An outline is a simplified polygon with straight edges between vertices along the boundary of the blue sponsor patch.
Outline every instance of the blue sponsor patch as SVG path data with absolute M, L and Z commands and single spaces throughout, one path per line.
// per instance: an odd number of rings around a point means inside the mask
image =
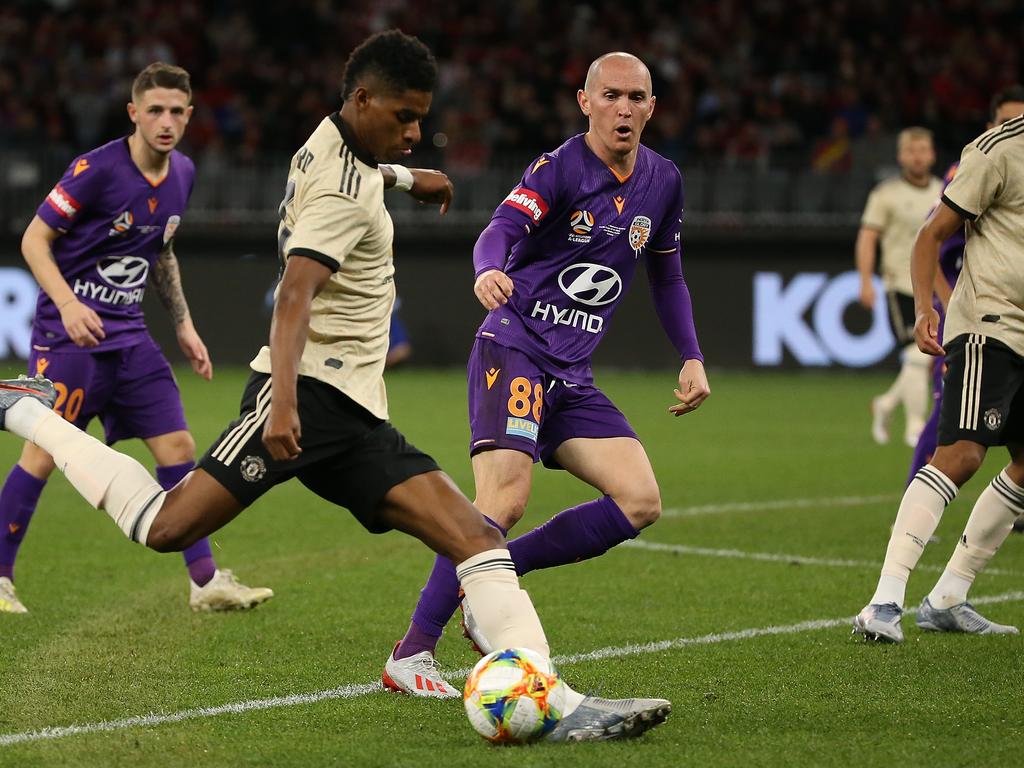
M 506 434 L 524 437 L 536 442 L 538 435 L 538 425 L 532 421 L 522 418 L 508 417 L 506 427 Z

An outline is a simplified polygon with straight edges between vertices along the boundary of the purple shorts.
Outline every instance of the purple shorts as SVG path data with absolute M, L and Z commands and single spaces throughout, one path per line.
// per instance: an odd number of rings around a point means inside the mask
M 28 363 L 28 375 L 41 374 L 54 382 L 58 395 L 54 410 L 76 426 L 84 430 L 93 417 L 99 417 L 103 425 L 107 443 L 112 445 L 119 440 L 133 438 L 148 438 L 187 429 L 179 390 L 171 368 L 156 343 L 148 335 L 138 345 L 99 353 L 75 352 L 31 351 Z
M 477 338 L 468 363 L 468 397 L 471 434 L 470 454 L 496 448 L 519 450 L 553 468 L 559 468 L 552 456 L 562 443 L 572 438 L 600 438 L 627 437 L 639 440 L 625 417 L 596 386 L 570 383 L 547 374 L 526 354 L 487 339 Z

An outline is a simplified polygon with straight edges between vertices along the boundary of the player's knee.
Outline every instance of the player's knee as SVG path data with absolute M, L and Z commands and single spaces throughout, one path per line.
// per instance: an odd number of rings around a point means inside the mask
M 984 460 L 987 451 L 983 446 L 967 441 L 962 441 L 950 446 L 940 446 L 933 457 L 931 463 L 953 481 L 958 487 L 962 487 L 977 472 Z
M 162 553 L 183 551 L 197 539 L 191 533 L 187 526 L 165 514 L 158 514 L 152 523 L 146 541 L 146 547 Z
M 643 487 L 634 489 L 624 496 L 612 497 L 634 528 L 640 530 L 656 522 L 661 515 L 662 507 L 660 493 L 657 485 L 652 483 Z
M 187 431 L 180 431 L 162 437 L 158 446 L 154 446 L 154 452 L 159 463 L 165 466 L 183 464 L 194 461 L 196 452 L 196 444 L 191 434 Z

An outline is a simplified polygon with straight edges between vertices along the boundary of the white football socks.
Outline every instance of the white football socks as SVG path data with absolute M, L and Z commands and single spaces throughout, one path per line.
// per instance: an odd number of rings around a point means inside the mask
M 5 418 L 5 428 L 37 445 L 52 456 L 57 467 L 88 503 L 95 507 L 104 509 L 127 536 L 138 543 L 145 544 L 151 524 L 160 509 L 166 494 L 143 466 L 133 459 L 118 452 L 80 430 L 37 400 L 24 397 L 8 409 Z
M 996 553 L 1011 530 L 1014 522 L 1020 514 L 1024 514 L 1024 489 L 1014 483 L 1004 470 L 987 486 L 977 500 L 961 537 L 943 573 L 927 598 L 934 608 L 946 609 L 966 601 L 968 592 L 975 579 Z
M 908 443 L 912 440 L 915 442 L 927 419 L 932 399 L 930 383 L 933 363 L 933 358 L 920 351 L 915 344 L 909 344 L 904 350 L 902 367 L 898 378 L 900 399 L 904 407 L 906 436 Z
M 916 565 L 928 541 L 934 532 L 946 507 L 956 496 L 958 488 L 948 477 L 931 465 L 925 465 L 917 474 L 907 489 L 902 499 L 887 549 L 878 584 L 870 604 L 893 603 L 902 608 L 905 598 L 905 590 L 910 573 Z

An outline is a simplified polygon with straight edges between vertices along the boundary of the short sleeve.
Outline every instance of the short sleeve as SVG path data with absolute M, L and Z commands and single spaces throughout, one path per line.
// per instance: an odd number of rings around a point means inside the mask
M 99 199 L 104 187 L 104 174 L 101 168 L 95 167 L 88 156 L 78 158 L 71 163 L 60 180 L 51 190 L 41 205 L 37 209 L 36 213 L 49 227 L 65 233 L 71 229 L 82 210 L 89 208 Z
M 869 195 L 860 222 L 861 226 L 880 231 L 884 230 L 888 222 L 888 210 L 882 188 L 876 187 Z
M 519 184 L 509 193 L 496 210 L 493 217 L 504 217 L 513 221 L 518 225 L 525 225 L 530 232 L 540 225 L 557 201 L 560 187 L 559 158 L 546 154 L 531 163 L 525 171 Z
M 665 253 L 674 252 L 679 245 L 680 237 L 680 230 L 684 205 L 684 186 L 682 177 L 678 169 L 673 166 L 674 174 L 674 180 L 666 189 L 666 194 L 670 200 L 658 229 L 649 247 L 650 251 Z
M 322 191 L 303 203 L 296 211 L 295 226 L 288 241 L 287 250 L 288 255 L 301 255 L 318 261 L 336 271 L 369 229 L 369 220 L 366 210 L 353 198 L 340 192 Z
M 981 150 L 973 143 L 965 147 L 956 174 L 943 193 L 941 200 L 963 217 L 972 221 L 984 213 L 1000 193 L 1003 187 L 1004 179 L 996 163 L 990 155 Z

